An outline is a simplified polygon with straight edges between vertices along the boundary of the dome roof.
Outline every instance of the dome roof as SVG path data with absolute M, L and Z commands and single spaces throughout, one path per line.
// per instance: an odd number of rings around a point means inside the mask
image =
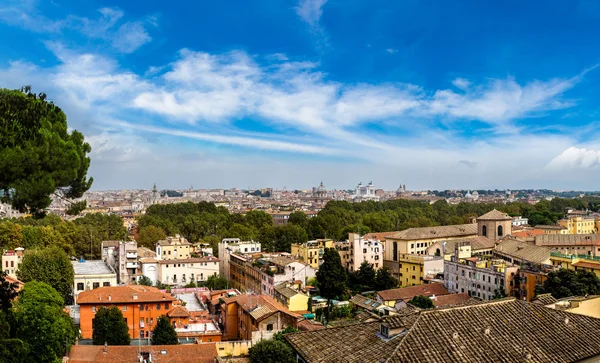
M 326 189 L 324 185 L 323 186 L 323 182 L 322 181 L 317 189 L 317 191 L 326 191 Z

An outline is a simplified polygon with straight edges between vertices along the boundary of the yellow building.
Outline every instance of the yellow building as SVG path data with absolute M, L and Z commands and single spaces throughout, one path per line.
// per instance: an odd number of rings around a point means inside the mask
M 535 228 L 543 231 L 544 234 L 570 234 L 569 230 L 566 226 L 558 225 L 536 225 Z
M 577 297 L 571 297 L 559 300 L 554 303 L 550 305 L 546 305 L 546 307 L 552 308 L 569 312 L 582 315 L 589 316 L 595 318 L 600 318 L 600 296 L 589 296 L 587 297 L 579 296 Z
M 274 298 L 289 310 L 292 311 L 308 311 L 308 302 L 309 298 L 308 296 L 293 289 L 288 287 L 286 283 L 283 283 L 274 287 Z
M 562 219 L 558 221 L 559 225 L 560 226 L 567 229 L 569 234 L 592 234 L 597 233 L 600 226 L 600 221 L 593 218 L 588 218 L 582 217 L 576 216 L 578 217 L 571 217 L 567 219 Z
M 443 257 L 439 256 L 416 255 L 412 254 L 401 254 L 398 256 L 399 270 L 398 274 L 399 286 L 402 287 L 420 285 L 424 283 L 424 278 L 428 275 L 433 275 L 443 272 L 444 265 L 444 261 Z
M 310 241 L 300 244 L 292 244 L 291 251 L 292 256 L 300 259 L 304 262 L 310 265 L 313 269 L 318 269 L 323 260 L 324 248 L 334 248 L 334 242 L 330 239 L 318 239 L 316 240 Z
M 184 238 L 177 235 L 174 237 L 169 237 L 165 240 L 158 241 L 156 245 L 156 253 L 157 259 L 167 260 L 178 259 L 187 259 L 191 257 L 191 253 L 193 250 L 193 246 Z
M 594 257 L 590 256 L 587 258 L 583 255 L 567 255 L 557 252 L 552 252 L 550 259 L 552 261 L 552 265 L 559 267 L 577 271 L 587 271 L 594 272 L 600 278 L 600 261 L 598 257 Z

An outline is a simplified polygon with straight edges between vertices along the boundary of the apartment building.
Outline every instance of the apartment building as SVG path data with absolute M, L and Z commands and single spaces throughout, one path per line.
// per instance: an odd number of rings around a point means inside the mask
M 102 259 L 116 271 L 118 282 L 123 285 L 134 283 L 137 278 L 138 266 L 137 242 L 133 241 L 102 241 L 101 247 Z
M 24 253 L 24 248 L 20 247 L 13 250 L 5 250 L 2 255 L 2 270 L 9 276 L 16 279 L 17 278 L 16 274 L 19 267 L 22 261 Z
M 158 259 L 162 260 L 181 259 L 185 259 L 190 258 L 193 251 L 193 246 L 184 238 L 179 235 L 175 235 L 175 237 L 168 237 L 164 240 L 158 241 L 156 245 L 156 255 Z
M 600 226 L 600 220 L 594 217 L 582 216 L 572 216 L 558 221 L 558 225 L 567 230 L 566 234 L 593 234 L 598 233 Z
M 393 273 L 398 280 L 400 287 L 414 286 L 423 284 L 427 276 L 436 276 L 436 275 L 444 272 L 444 259 L 440 256 L 434 256 L 411 254 L 399 254 L 398 259 L 399 267 L 397 276 Z
M 219 274 L 219 266 L 220 262 L 216 257 L 210 256 L 182 259 L 175 259 L 163 260 L 148 258 L 140 259 L 142 274 L 154 282 L 159 281 L 163 284 L 171 286 L 183 286 L 193 282 L 199 283 L 204 282 L 211 276 Z
M 344 246 L 340 249 L 337 243 L 336 247 L 340 253 L 342 264 L 348 271 L 357 271 L 362 263 L 366 262 L 373 266 L 376 270 L 383 267 L 383 254 L 384 244 L 378 240 L 370 239 L 366 239 L 358 234 L 354 233 L 349 233 L 348 240 L 341 245 Z
M 238 238 L 223 238 L 219 244 L 218 249 L 218 256 L 221 263 L 219 272 L 221 276 L 230 279 L 230 256 L 232 253 L 243 254 L 248 254 L 259 253 L 262 251 L 260 242 L 248 241 L 242 241 Z
M 103 306 L 108 308 L 112 306 L 116 306 L 122 311 L 127 324 L 129 328 L 129 333 L 132 339 L 150 337 L 151 332 L 154 328 L 158 318 L 162 315 L 166 315 L 173 307 L 174 297 L 153 287 L 138 285 L 131 285 L 129 286 L 119 286 L 101 287 L 96 289 L 80 292 L 78 299 L 78 304 L 80 307 L 80 325 L 81 337 L 84 339 L 91 339 L 93 331 L 92 328 L 92 321 L 99 308 Z
M 325 248 L 333 248 L 334 244 L 333 240 L 329 239 L 318 239 L 299 244 L 292 244 L 291 249 L 291 255 L 299 259 L 308 264 L 314 269 L 318 269 L 323 262 L 323 256 Z
M 454 293 L 467 293 L 472 297 L 476 297 L 485 300 L 489 300 L 493 299 L 497 291 L 510 296 L 514 295 L 513 286 L 513 279 L 518 273 L 519 267 L 513 265 L 502 259 L 485 259 L 477 257 L 459 258 L 457 251 L 454 257 L 449 261 L 444 261 L 444 277 L 445 285 L 449 292 Z
M 102 287 L 113 286 L 117 286 L 117 275 L 114 269 L 103 260 L 81 260 L 77 261 L 71 261 L 74 271 L 73 296 L 76 304 L 80 293 Z

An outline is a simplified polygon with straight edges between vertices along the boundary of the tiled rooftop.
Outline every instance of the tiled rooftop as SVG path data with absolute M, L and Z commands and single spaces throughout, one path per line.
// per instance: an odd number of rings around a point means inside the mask
M 444 226 L 428 227 L 410 228 L 400 232 L 385 237 L 387 238 L 402 240 L 430 239 L 439 238 L 455 237 L 477 235 L 477 224 L 463 224 L 461 225 L 454 225 Z

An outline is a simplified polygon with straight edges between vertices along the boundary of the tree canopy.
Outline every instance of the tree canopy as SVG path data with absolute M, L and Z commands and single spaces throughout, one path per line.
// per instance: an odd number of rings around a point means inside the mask
M 320 295 L 328 300 L 326 314 L 326 318 L 329 319 L 329 313 L 331 300 L 337 298 L 346 292 L 347 276 L 346 272 L 341 263 L 340 255 L 336 249 L 332 248 L 327 248 L 324 250 L 323 263 L 319 268 L 316 275 L 319 287 Z
M 69 133 L 66 115 L 59 107 L 46 100 L 46 94 L 42 93 L 38 94 L 32 93 L 28 86 L 20 90 L 0 89 L 0 200 L 9 203 L 16 209 L 22 212 L 31 212 L 38 216 L 51 204 L 51 195 L 58 191 L 59 195 L 67 199 L 77 198 L 90 188 L 93 180 L 86 177 L 90 161 L 87 155 L 92 149 L 84 140 L 83 134 L 75 130 Z
M 102 345 L 106 343 L 108 345 L 129 345 L 131 340 L 127 323 L 120 309 L 116 306 L 111 306 L 110 308 L 100 307 L 97 311 L 92 321 L 92 326 L 93 332 L 92 337 L 94 345 Z
M 72 292 L 72 288 L 74 280 L 74 270 L 69 258 L 65 252 L 57 247 L 51 247 L 39 250 L 30 250 L 25 252 L 22 262 L 17 273 L 18 278 L 25 283 L 32 281 L 37 281 L 44 282 L 51 286 L 58 292 L 65 303 L 69 304 L 73 302 Z
M 575 271 L 568 269 L 559 269 L 559 270 L 548 273 L 547 280 L 541 285 L 536 288 L 536 294 L 549 293 L 554 297 L 558 299 L 571 296 L 575 296 L 596 295 L 600 294 L 600 280 L 593 272 L 587 271 Z
M 262 340 L 255 344 L 249 349 L 250 361 L 253 363 L 294 363 L 295 359 L 294 352 L 290 346 L 280 341 L 280 340 L 271 339 L 269 340 Z
M 434 306 L 433 302 L 430 298 L 426 296 L 419 295 L 414 297 L 410 300 L 407 302 L 419 308 L 424 309 L 429 309 L 434 308 Z
M 207 279 L 207 281 L 202 284 L 203 286 L 207 287 L 212 290 L 219 290 L 226 289 L 228 285 L 227 279 L 218 275 L 210 275 Z
M 43 362 L 53 363 L 60 360 L 75 340 L 76 330 L 73 321 L 67 313 L 63 311 L 63 300 L 59 293 L 46 283 L 35 281 L 25 283 L 18 300 L 14 304 L 14 336 L 23 342 L 25 355 L 21 361 L 26 363 Z
M 153 345 L 174 345 L 179 344 L 177 334 L 174 328 L 170 323 L 168 317 L 165 315 L 161 315 L 157 320 L 156 326 L 153 331 L 151 341 Z

